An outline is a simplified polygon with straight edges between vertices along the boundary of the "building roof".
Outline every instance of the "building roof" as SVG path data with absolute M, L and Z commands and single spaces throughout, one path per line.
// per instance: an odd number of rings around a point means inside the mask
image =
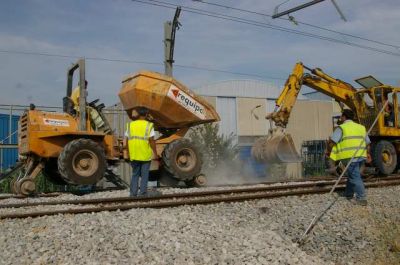
M 313 100 L 328 101 L 332 101 L 333 99 L 334 98 L 330 97 L 329 96 L 317 91 L 313 91 L 311 92 L 303 93 L 303 96 L 308 99 Z
M 260 80 L 253 80 L 243 79 L 241 80 L 231 80 L 221 81 L 201 86 L 193 89 L 194 92 L 200 95 L 205 96 L 230 97 L 241 97 L 258 98 L 271 99 L 273 100 L 279 97 L 282 89 L 275 84 L 268 82 Z M 305 99 L 305 97 L 299 94 L 299 99 Z

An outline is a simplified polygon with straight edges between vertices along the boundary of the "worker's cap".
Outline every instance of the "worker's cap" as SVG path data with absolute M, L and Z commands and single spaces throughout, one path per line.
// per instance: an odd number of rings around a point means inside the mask
M 355 115 L 353 111 L 349 109 L 344 109 L 342 112 L 342 116 L 344 116 L 347 118 L 345 119 L 353 120 Z
M 85 87 L 89 86 L 88 85 L 88 81 L 86 79 L 85 81 Z M 78 82 L 78 87 L 80 84 L 80 82 Z
M 137 107 L 136 109 L 137 113 L 141 116 L 146 116 L 149 112 L 149 110 L 145 107 L 144 107 L 140 106 L 142 107 Z

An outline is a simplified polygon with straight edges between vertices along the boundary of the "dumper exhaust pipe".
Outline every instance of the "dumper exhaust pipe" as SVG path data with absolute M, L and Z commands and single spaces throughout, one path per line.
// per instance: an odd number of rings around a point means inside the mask
M 264 137 L 258 139 L 253 145 L 251 153 L 255 160 L 259 162 L 268 163 L 292 163 L 301 162 L 302 160 L 300 156 L 297 152 L 291 135 L 285 132 L 284 128 L 278 127 L 270 131 L 268 135 Z

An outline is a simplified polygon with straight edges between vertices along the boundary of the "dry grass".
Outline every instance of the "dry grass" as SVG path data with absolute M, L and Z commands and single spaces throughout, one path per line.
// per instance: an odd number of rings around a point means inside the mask
M 400 264 L 400 225 L 399 220 L 392 219 L 379 217 L 374 220 L 374 231 L 370 231 L 378 238 L 378 242 L 375 251 L 376 259 L 373 264 L 381 265 L 396 265 Z

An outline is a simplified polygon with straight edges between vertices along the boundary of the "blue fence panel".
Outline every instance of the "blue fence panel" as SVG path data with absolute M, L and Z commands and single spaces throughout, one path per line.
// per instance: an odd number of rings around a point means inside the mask
M 14 166 L 18 158 L 18 151 L 16 147 L 12 149 L 0 149 L 0 171 L 4 171 L 10 167 Z M 4 144 L 10 144 L 8 137 L 10 133 L 9 127 L 10 119 L 10 115 L 6 114 L 0 114 L 0 143 L 4 140 Z M 18 115 L 12 115 L 11 120 L 11 134 L 17 131 L 18 127 L 18 123 L 19 117 Z M 11 144 L 18 144 L 18 134 L 16 133 L 11 136 Z
M 251 146 L 242 146 L 240 147 L 239 148 L 239 158 L 243 163 L 242 174 L 247 175 L 249 175 L 253 177 L 265 177 L 266 173 L 267 165 L 262 163 L 257 162 L 251 155 Z

